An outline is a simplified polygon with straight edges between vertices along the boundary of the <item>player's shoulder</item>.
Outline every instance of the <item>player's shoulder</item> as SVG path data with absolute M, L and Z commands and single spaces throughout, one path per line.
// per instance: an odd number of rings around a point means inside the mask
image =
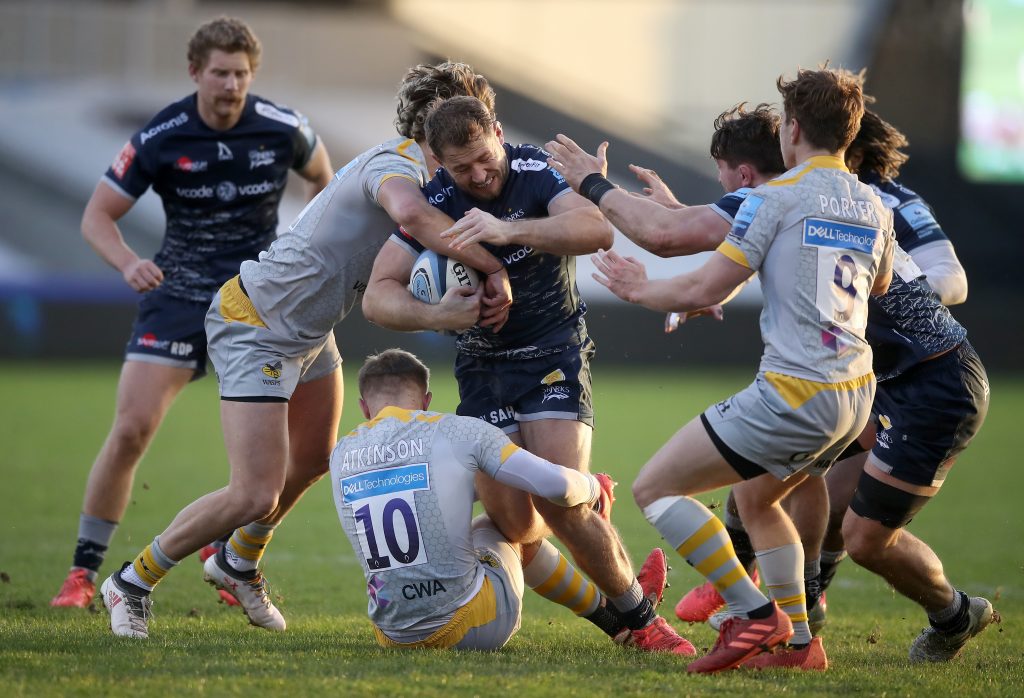
M 158 144 L 168 137 L 177 133 L 194 128 L 198 119 L 198 114 L 195 104 L 195 93 L 166 106 L 159 111 L 132 137 L 140 146 L 148 148 Z
M 301 128 L 308 123 L 306 117 L 296 110 L 258 95 L 249 94 L 247 98 L 246 111 L 251 113 L 253 120 L 266 127 L 279 128 L 284 130 L 293 131 Z
M 720 215 L 731 219 L 735 218 L 736 214 L 741 206 L 753 189 L 749 187 L 742 187 L 738 189 L 727 193 L 715 202 L 706 205 Z
M 439 429 L 450 441 L 478 441 L 482 443 L 506 438 L 503 432 L 495 426 L 476 417 L 466 416 L 447 413 L 440 416 Z

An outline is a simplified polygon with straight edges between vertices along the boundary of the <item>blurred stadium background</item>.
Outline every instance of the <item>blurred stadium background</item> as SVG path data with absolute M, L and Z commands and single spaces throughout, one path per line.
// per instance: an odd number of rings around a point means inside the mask
M 909 135 L 911 157 L 901 179 L 931 202 L 966 268 L 971 287 L 968 302 L 955 310 L 990 369 L 1016 369 L 1024 326 L 1014 310 L 1024 299 L 1018 268 L 1024 251 L 1024 0 L 543 0 L 360 0 L 228 3 L 197 0 L 1 0 L 0 5 L 0 212 L 0 358 L 106 358 L 119 361 L 137 298 L 92 252 L 78 234 L 81 211 L 97 180 L 130 134 L 167 103 L 193 90 L 186 71 L 185 42 L 198 24 L 221 13 L 242 16 L 264 43 L 264 59 L 252 91 L 302 110 L 326 142 L 335 167 L 393 133 L 394 88 L 409 65 L 449 57 L 469 61 L 496 85 L 499 114 L 510 140 L 542 143 L 561 131 L 591 150 L 607 137 L 614 181 L 630 187 L 629 162 L 654 167 L 686 203 L 708 203 L 721 195 L 706 148 L 716 114 L 738 102 L 776 102 L 775 77 L 831 59 L 833 65 L 868 70 L 868 91 L 878 98 L 876 110 Z M 756 287 L 727 309 L 726 322 L 688 327 L 670 337 L 661 334 L 661 317 L 618 303 L 589 278 L 590 263 L 581 258 L 578 276 L 602 362 L 735 364 L 752 371 L 761 350 Z M 357 314 L 342 324 L 338 341 L 349 360 L 397 343 L 435 360 L 450 354 L 450 339 L 430 334 L 400 337 L 372 327 Z M 123 221 L 123 231 L 136 250 L 152 255 L 162 236 L 163 216 L 158 199 L 149 192 Z M 641 252 L 653 276 L 668 276 L 700 260 L 658 260 Z M 301 207 L 297 187 L 290 187 L 280 222 L 285 227 Z M 621 236 L 616 244 L 621 250 L 636 250 Z

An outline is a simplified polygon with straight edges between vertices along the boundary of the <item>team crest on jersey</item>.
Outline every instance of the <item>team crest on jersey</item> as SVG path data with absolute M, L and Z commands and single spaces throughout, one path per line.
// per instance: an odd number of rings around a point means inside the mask
M 228 161 L 233 160 L 233 153 L 229 147 L 222 142 L 218 141 L 217 143 L 218 149 L 218 161 Z
M 494 569 L 500 569 L 500 563 L 497 557 L 491 552 L 485 549 L 478 549 L 477 552 L 479 561 L 484 564 Z
M 262 382 L 266 385 L 280 385 L 281 383 L 280 379 L 283 365 L 281 361 L 277 361 L 273 362 L 267 362 L 262 366 L 261 371 L 266 377 Z
M 276 158 L 275 150 L 254 149 L 249 151 L 250 171 L 260 167 L 274 165 Z
M 112 170 L 118 179 L 123 179 L 125 174 L 131 165 L 136 155 L 136 150 L 130 141 L 125 144 L 112 165 Z

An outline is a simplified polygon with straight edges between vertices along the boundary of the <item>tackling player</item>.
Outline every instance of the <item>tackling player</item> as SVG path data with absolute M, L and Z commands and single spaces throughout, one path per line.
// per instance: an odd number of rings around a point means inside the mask
M 252 624 L 272 630 L 285 630 L 285 619 L 272 603 L 258 565 L 277 525 L 310 485 L 326 473 L 342 407 L 341 362 L 333 332 L 365 288 L 374 258 L 397 222 L 439 250 L 445 246 L 438 236 L 453 220 L 427 203 L 419 189 L 430 176 L 422 144 L 422 111 L 435 96 L 472 94 L 493 101 L 493 92 L 485 79 L 463 63 L 444 63 L 437 66 L 418 66 L 407 73 L 399 89 L 397 127 L 402 136 L 367 150 L 345 166 L 259 259 L 243 262 L 239 274 L 225 283 L 214 297 L 205 318 L 211 356 L 219 381 L 222 423 L 231 471 L 228 485 L 191 503 L 131 562 L 106 580 L 101 589 L 115 635 L 147 638 L 151 591 L 176 563 L 226 531 L 234 531 L 224 548 L 204 563 L 204 578 L 237 598 Z M 510 302 L 507 277 L 496 258 L 476 245 L 461 252 L 459 261 L 489 272 L 486 295 L 466 299 L 472 317 L 480 315 L 480 301 L 488 303 L 485 322 L 500 324 Z
M 242 20 L 222 17 L 200 26 L 188 43 L 189 75 L 197 86 L 196 92 L 166 107 L 128 141 L 97 186 L 86 207 L 82 222 L 82 235 L 102 258 L 121 272 L 127 285 L 143 295 L 127 346 L 119 383 L 114 424 L 88 476 L 72 567 L 60 591 L 51 601 L 52 606 L 85 607 L 91 602 L 100 565 L 128 503 L 135 470 L 175 397 L 189 381 L 201 378 L 206 372 L 207 340 L 203 322 L 213 294 L 248 259 L 252 259 L 275 238 L 279 205 L 290 168 L 309 181 L 310 198 L 329 181 L 332 171 L 326 149 L 300 114 L 248 92 L 261 58 L 261 43 Z M 125 242 L 116 224 L 150 186 L 163 202 L 167 226 L 162 245 L 153 260 L 140 258 Z
M 688 667 L 693 672 L 716 672 L 742 664 L 759 665 L 754 656 L 793 637 L 793 649 L 817 648 L 819 669 L 828 666 L 819 639 L 813 642 L 807 627 L 803 588 L 803 553 L 796 530 L 778 502 L 809 474 L 821 475 L 865 425 L 874 391 L 871 354 L 864 337 L 868 294 L 884 293 L 891 275 L 892 218 L 875 194 L 849 174 L 840 157 L 854 137 L 863 111 L 862 78 L 843 70 L 799 70 L 795 81 L 777 81 L 786 112 L 780 134 L 784 162 L 793 169 L 747 195 L 725 242 L 701 269 L 666 281 L 647 281 L 643 265 L 610 252 L 596 256 L 601 281 L 621 298 L 663 311 L 691 311 L 721 302 L 757 269 L 766 295 L 761 327 L 766 346 L 757 380 L 748 389 L 713 406 L 678 432 L 643 468 L 632 489 L 646 517 L 691 565 L 716 584 L 735 615 L 724 623 L 713 651 Z M 733 490 L 758 554 L 761 575 L 778 606 L 766 599 L 749 579 L 717 517 L 689 495 L 740 481 Z M 579 147 L 563 136 L 549 146 L 554 166 L 567 174 L 573 185 L 597 203 L 607 196 L 624 197 L 600 173 L 570 172 L 566 165 Z
M 571 190 L 562 177 L 546 164 L 546 152 L 532 145 L 507 145 L 493 112 L 477 100 L 453 97 L 432 107 L 425 121 L 429 145 L 443 167 L 425 190 L 428 200 L 457 221 L 446 234 L 456 251 L 480 242 L 504 261 L 516 299 L 505 327 L 499 334 L 477 325 L 458 336 L 455 372 L 460 391 L 459 415 L 478 417 L 503 430 L 517 444 L 546 460 L 583 472 L 589 469 L 593 420 L 590 362 L 594 350 L 583 319 L 586 308 L 575 285 L 575 256 L 609 246 L 612 230 L 596 208 Z M 476 486 L 484 506 L 500 520 L 505 538 L 524 544 L 525 583 L 555 602 L 569 588 L 588 590 L 572 608 L 613 636 L 623 623 L 626 627 L 617 640 L 647 650 L 692 654 L 694 649 L 654 612 L 654 599 L 648 598 L 611 524 L 585 509 L 566 509 L 480 476 Z M 376 324 L 402 331 L 435 329 L 406 288 L 412 266 L 422 246 L 399 234 L 386 244 L 378 258 L 363 303 L 364 315 Z M 568 546 L 577 565 L 592 579 L 601 595 L 544 540 L 549 527 Z M 602 594 L 622 623 L 612 625 L 597 617 Z

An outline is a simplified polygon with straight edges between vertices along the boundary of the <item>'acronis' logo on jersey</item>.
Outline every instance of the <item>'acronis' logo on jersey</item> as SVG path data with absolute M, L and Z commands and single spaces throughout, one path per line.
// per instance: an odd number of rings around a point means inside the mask
M 872 253 L 879 231 L 878 229 L 824 219 L 809 218 L 804 220 L 803 235 L 803 244 L 807 246 L 826 247 L 854 250 L 868 254 Z
M 738 210 L 734 219 L 730 234 L 736 237 L 740 238 L 744 237 L 758 210 L 765 201 L 761 196 L 752 195 L 748 195 Z

